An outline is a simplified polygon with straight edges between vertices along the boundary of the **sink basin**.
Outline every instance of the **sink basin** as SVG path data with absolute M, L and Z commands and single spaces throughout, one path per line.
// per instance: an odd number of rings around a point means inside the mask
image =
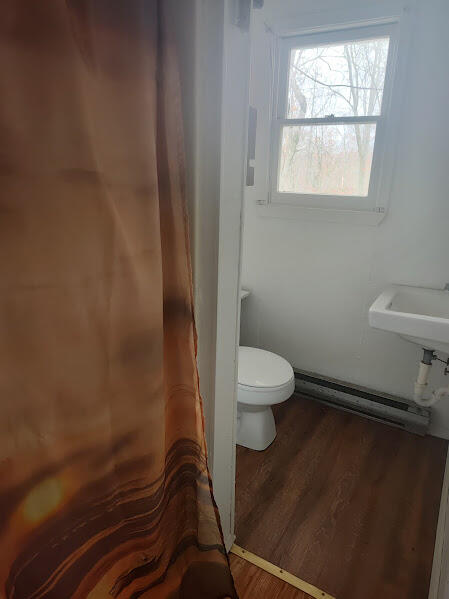
M 443 352 L 449 355 L 449 291 L 399 285 L 392 285 L 377 298 L 369 309 L 369 323 L 371 327 L 397 333 L 405 339 L 419 345 L 424 348 Z

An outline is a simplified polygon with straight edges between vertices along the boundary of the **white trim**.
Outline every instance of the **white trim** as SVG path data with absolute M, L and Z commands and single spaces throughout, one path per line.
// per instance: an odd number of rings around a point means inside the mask
M 280 125 L 291 125 L 289 126 L 302 125 L 327 124 L 343 123 L 341 124 L 363 124 L 378 123 L 381 119 L 380 115 L 369 115 L 365 116 L 339 117 L 329 118 L 331 117 L 301 118 L 279 118 L 278 121 Z
M 234 546 L 236 538 L 236 536 L 237 535 L 233 534 L 229 536 L 228 539 L 225 539 L 225 548 L 227 552 L 228 553 L 230 553 L 232 551 L 232 547 Z
M 344 223 L 358 225 L 363 225 L 376 226 L 385 218 L 385 211 L 353 210 L 342 210 L 319 208 L 314 208 L 291 204 L 269 203 L 258 205 L 257 210 L 262 217 L 285 219 L 291 220 L 294 219 L 335 223 Z
M 449 572 L 449 449 L 448 447 L 440 505 L 434 552 L 431 576 L 428 599 L 447 599 L 445 592 L 449 582 L 447 579 Z
M 345 8 L 340 6 L 336 9 L 322 10 L 322 9 L 305 12 L 299 10 L 296 14 L 285 17 L 273 17 L 268 25 L 276 36 L 281 36 L 311 34 L 320 31 L 358 27 L 362 24 L 373 25 L 385 24 L 399 19 L 415 4 L 415 0 L 389 0 L 374 2 L 370 5 L 362 6 L 356 3 Z
M 214 407 L 216 331 L 218 240 L 219 189 L 220 179 L 220 147 L 216 140 L 220 138 L 221 98 L 221 79 L 223 11 L 216 3 L 197 0 L 179 5 L 179 0 L 171 0 L 178 28 L 185 41 L 179 51 L 181 60 L 188 62 L 181 70 L 181 75 L 184 79 L 185 101 L 189 102 L 184 115 L 187 146 L 187 186 L 190 214 L 195 311 L 198 340 L 198 353 L 197 357 L 209 458 L 209 463 L 213 464 L 212 418 Z M 193 42 L 194 57 L 186 56 L 187 50 Z M 185 25 L 189 18 L 194 20 L 193 28 Z M 189 61 L 195 62 L 189 69 Z M 194 15 L 189 14 L 193 9 Z
M 230 547 L 234 539 L 235 476 L 235 431 L 237 396 L 237 373 L 240 314 L 240 275 L 243 201 L 246 164 L 247 124 L 249 99 L 250 49 L 250 33 L 233 24 L 234 0 L 225 0 L 223 4 L 223 60 L 221 130 L 220 194 L 218 272 L 215 397 L 211 426 L 213 443 L 212 473 L 215 497 L 219 508 L 226 547 Z

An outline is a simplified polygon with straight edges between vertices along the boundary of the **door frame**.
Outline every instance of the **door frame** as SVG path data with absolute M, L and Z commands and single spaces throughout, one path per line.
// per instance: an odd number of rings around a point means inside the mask
M 246 173 L 247 124 L 249 100 L 250 54 L 250 26 L 245 28 L 237 24 L 236 16 L 245 0 L 223 0 L 223 51 L 222 72 L 221 139 L 219 219 L 216 351 L 214 406 L 210 413 L 212 447 L 211 466 L 215 497 L 220 513 L 226 548 L 230 549 L 234 540 L 235 482 L 235 439 L 237 400 L 237 377 L 240 318 L 240 288 L 244 185 Z M 246 2 L 247 7 L 250 11 L 252 2 Z

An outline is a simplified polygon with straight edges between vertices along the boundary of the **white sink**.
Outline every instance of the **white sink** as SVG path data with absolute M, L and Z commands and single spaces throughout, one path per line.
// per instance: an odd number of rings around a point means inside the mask
M 392 285 L 377 298 L 369 309 L 369 323 L 371 327 L 397 333 L 405 339 L 419 345 L 424 348 L 443 352 L 449 355 L 449 291 L 399 285 Z

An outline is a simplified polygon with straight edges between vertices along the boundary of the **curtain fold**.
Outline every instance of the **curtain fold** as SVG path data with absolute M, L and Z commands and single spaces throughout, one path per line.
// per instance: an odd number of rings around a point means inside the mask
M 0 25 L 0 418 L 0 597 L 7 599 L 85 599 L 121 598 L 216 599 L 236 596 L 222 539 L 208 471 L 196 366 L 196 348 L 188 238 L 184 196 L 184 168 L 179 86 L 175 56 L 163 0 L 4 0 Z

